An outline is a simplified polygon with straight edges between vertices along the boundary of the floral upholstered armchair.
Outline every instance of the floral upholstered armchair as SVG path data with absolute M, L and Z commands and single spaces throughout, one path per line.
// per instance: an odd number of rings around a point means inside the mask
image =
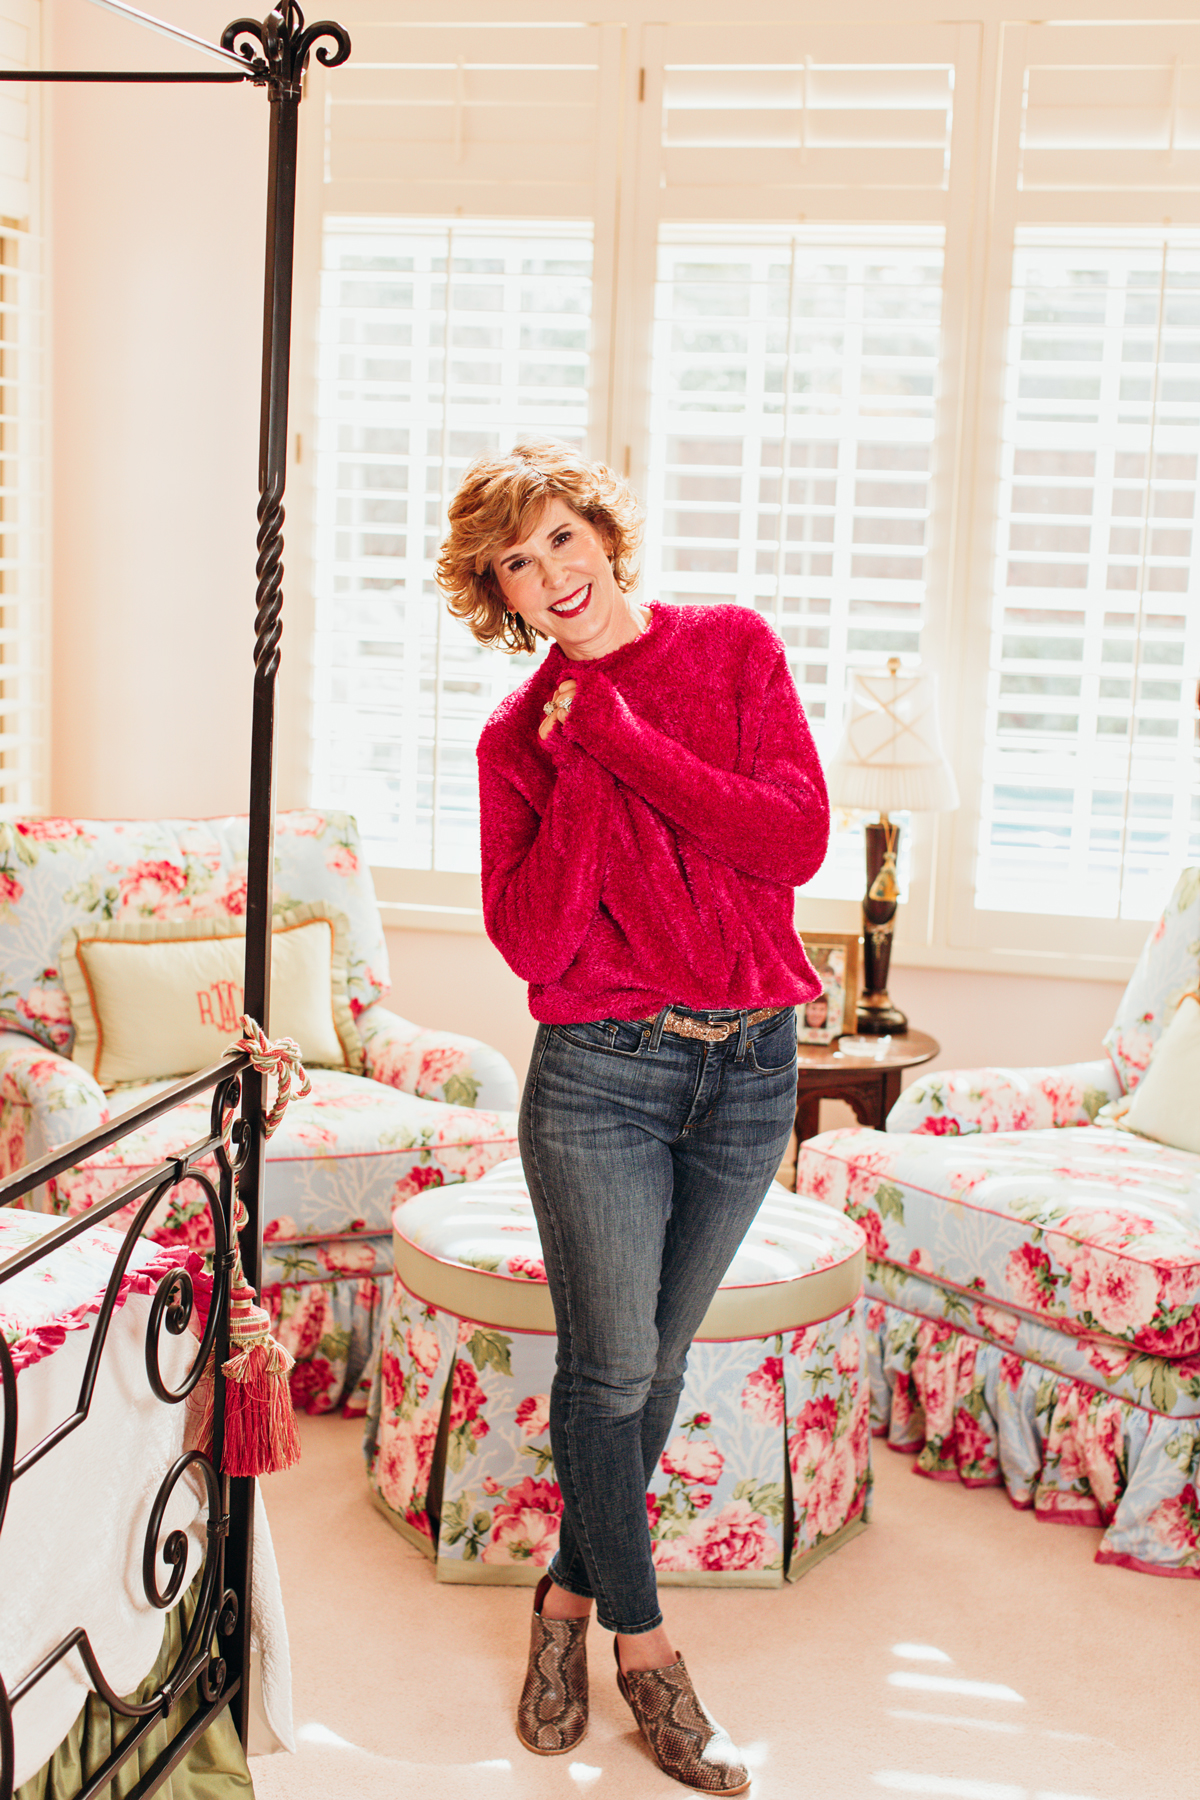
M 300 903 L 324 903 L 343 932 L 345 994 L 361 1043 L 362 1070 L 311 1068 L 312 1095 L 293 1102 L 266 1150 L 263 1289 L 282 1340 L 297 1358 L 292 1388 L 297 1404 L 311 1411 L 365 1409 L 368 1359 L 376 1338 L 382 1281 L 391 1277 L 391 1213 L 396 1203 L 423 1188 L 473 1178 L 516 1152 L 516 1079 L 504 1056 L 470 1037 L 423 1029 L 383 1006 L 390 979 L 379 913 L 354 821 L 346 813 L 281 813 L 276 828 L 275 911 L 283 915 Z M 245 907 L 247 827 L 244 817 L 201 821 L 125 822 L 38 818 L 0 824 L 0 1174 L 6 1174 L 101 1123 L 170 1082 L 144 1081 L 105 1092 L 86 1066 L 71 1059 L 77 1031 L 61 965 L 68 934 L 106 921 L 238 921 Z M 153 1125 L 66 1173 L 25 1203 L 77 1215 L 207 1131 L 207 1101 L 177 1107 Z M 149 1230 L 154 1239 L 211 1248 L 211 1223 L 203 1190 L 184 1181 L 166 1197 Z
M 966 1070 L 923 1077 L 904 1092 L 889 1115 L 886 1132 L 845 1130 L 814 1137 L 799 1148 L 797 1189 L 843 1208 L 868 1234 L 868 1334 L 875 1429 L 916 1456 L 919 1473 L 979 1485 L 1003 1482 L 1013 1502 L 1052 1520 L 1103 1526 L 1098 1559 L 1156 1573 L 1200 1577 L 1200 1153 L 1122 1127 L 1122 1118 L 1184 996 L 1200 992 L 1200 869 L 1187 869 L 1148 940 L 1104 1041 L 1108 1058 L 1064 1068 Z
M 902 1093 L 887 1119 L 887 1132 L 947 1135 L 1088 1125 L 1107 1122 L 1100 1112 L 1134 1090 L 1148 1066 L 1159 1037 L 1183 996 L 1200 987 L 1200 869 L 1185 869 L 1147 941 L 1104 1040 L 1105 1057 L 1066 1066 L 1017 1069 L 988 1068 L 937 1074 L 918 1080 Z

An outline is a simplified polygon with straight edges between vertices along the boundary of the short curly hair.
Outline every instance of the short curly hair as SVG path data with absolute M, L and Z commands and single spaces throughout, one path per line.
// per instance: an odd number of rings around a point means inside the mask
M 637 571 L 633 564 L 641 540 L 642 509 L 628 484 L 602 463 L 590 463 L 574 448 L 549 440 L 529 439 L 518 442 L 507 456 L 480 458 L 468 469 L 448 509 L 450 532 L 440 550 L 436 574 L 452 614 L 464 620 L 481 645 L 531 653 L 544 635 L 508 609 L 492 567 L 495 557 L 533 531 L 548 502 L 557 496 L 594 527 L 605 543 L 618 589 L 627 593 L 636 585 Z

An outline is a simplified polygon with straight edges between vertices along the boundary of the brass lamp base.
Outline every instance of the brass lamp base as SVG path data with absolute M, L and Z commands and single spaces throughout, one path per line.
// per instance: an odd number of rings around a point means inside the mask
M 864 991 L 857 1008 L 857 1032 L 865 1036 L 899 1035 L 908 1031 L 908 1017 L 890 1002 L 887 985 L 898 898 L 896 867 L 898 831 L 883 813 L 879 824 L 865 826 L 867 865 L 867 890 L 863 903 L 863 947 Z
M 908 1030 L 908 1017 L 890 1002 L 888 994 L 885 990 L 878 993 L 867 993 L 862 996 L 857 1009 L 857 1031 L 859 1035 L 869 1036 L 900 1035 Z

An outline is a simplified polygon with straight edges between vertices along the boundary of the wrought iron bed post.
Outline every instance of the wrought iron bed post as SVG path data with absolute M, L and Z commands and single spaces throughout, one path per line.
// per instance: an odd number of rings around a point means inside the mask
M 299 108 L 307 59 L 318 39 L 332 38 L 332 52 L 322 43 L 315 55 L 327 67 L 346 61 L 350 51 L 349 37 L 339 25 L 321 21 L 306 29 L 300 7 L 293 3 L 257 22 L 243 19 L 232 23 L 221 36 L 223 49 L 236 49 L 267 72 L 270 108 L 259 467 L 257 598 L 250 777 L 245 979 L 245 1010 L 269 1032 L 274 843 L 274 756 L 276 679 L 280 660 L 283 532 L 286 477 Z M 248 1152 L 237 1181 L 248 1219 L 242 1234 L 242 1266 L 256 1291 L 261 1281 L 262 1222 L 259 1201 L 264 1175 L 265 1076 L 251 1069 L 243 1075 L 243 1129 L 250 1134 Z M 228 1555 L 231 1584 L 249 1594 L 253 1548 L 253 1480 L 231 1483 Z M 250 1635 L 248 1617 L 241 1618 L 228 1653 L 243 1679 L 232 1704 L 244 1745 L 248 1728 Z
M 96 3 L 215 58 L 225 65 L 223 72 L 0 70 L 0 81 L 139 83 L 251 83 L 267 89 L 270 103 L 259 470 L 258 545 L 246 912 L 245 1011 L 269 1031 L 273 883 L 275 686 L 280 656 L 290 345 L 299 105 L 310 54 L 326 67 L 337 67 L 350 57 L 350 37 L 340 25 L 324 20 L 307 27 L 296 0 L 280 0 L 264 20 L 237 19 L 224 30 L 219 47 L 117 0 Z M 219 1708 L 226 1690 L 244 1748 L 248 1732 L 254 1481 L 220 1476 L 208 1465 L 210 1554 L 221 1577 L 207 1576 L 208 1602 L 192 1628 L 184 1660 L 192 1660 L 201 1638 L 215 1626 L 226 1646 L 220 1659 L 198 1677 L 208 1709 L 169 1746 L 134 1792 L 149 1795 Z M 223 1205 L 214 1208 L 215 1253 L 212 1316 L 194 1376 L 213 1347 L 219 1364 L 228 1356 L 228 1296 L 233 1259 L 231 1178 L 248 1213 L 240 1244 L 244 1274 L 256 1290 L 261 1280 L 265 1078 L 242 1061 L 231 1065 L 241 1084 L 241 1113 L 233 1129 L 236 1154 L 222 1181 Z M 199 1179 L 190 1163 L 220 1144 L 222 1099 L 230 1085 L 225 1066 L 199 1075 L 35 1164 L 2 1184 L 6 1203 L 188 1097 L 190 1091 L 214 1090 L 212 1137 L 124 1190 L 88 1216 L 107 1217 L 128 1197 L 155 1190 L 138 1215 L 135 1238 L 160 1195 L 183 1178 Z M 15 1399 L 8 1360 L 0 1357 L 5 1393 L 0 1499 L 6 1497 L 15 1462 Z M 11 1791 L 12 1713 L 0 1680 L 0 1790 Z M 128 1755 L 132 1742 L 114 1755 L 85 1791 L 92 1794 Z M 214 1444 L 223 1442 L 224 1382 L 216 1379 Z M 56 1230 L 55 1241 L 67 1242 L 88 1223 L 83 1217 Z M 153 1316 L 156 1330 L 174 1290 L 163 1288 Z M 182 1331 L 192 1304 L 190 1286 L 185 1304 L 170 1329 Z M 115 1286 L 98 1329 L 97 1357 L 112 1309 Z M 75 1633 L 46 1660 L 54 1663 L 82 1633 Z M 170 1475 L 167 1488 L 178 1478 L 189 1456 Z M 84 1408 L 55 1438 L 86 1416 Z M 92 1671 L 99 1692 L 104 1687 L 99 1670 Z M 161 1387 L 160 1398 L 180 1399 Z M 10 1263 L 33 1262 L 36 1253 Z

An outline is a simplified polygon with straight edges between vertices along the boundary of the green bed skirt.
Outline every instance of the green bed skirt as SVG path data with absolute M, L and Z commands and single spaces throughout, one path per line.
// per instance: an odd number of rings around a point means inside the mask
M 84 1784 L 139 1722 L 114 1713 L 98 1695 L 91 1693 L 72 1728 L 46 1764 L 14 1792 L 14 1800 L 73 1800 Z M 240 1800 L 253 1795 L 253 1786 L 235 1725 L 227 1708 L 214 1721 L 155 1792 L 160 1800 Z M 118 1800 L 130 1794 L 152 1767 L 169 1742 L 199 1710 L 198 1683 L 193 1683 L 165 1720 L 160 1719 L 135 1752 L 102 1791 L 102 1800 Z M 165 1678 L 181 1650 L 195 1608 L 196 1584 L 166 1620 L 162 1645 L 156 1664 L 132 1695 L 123 1697 L 139 1703 L 150 1697 Z

